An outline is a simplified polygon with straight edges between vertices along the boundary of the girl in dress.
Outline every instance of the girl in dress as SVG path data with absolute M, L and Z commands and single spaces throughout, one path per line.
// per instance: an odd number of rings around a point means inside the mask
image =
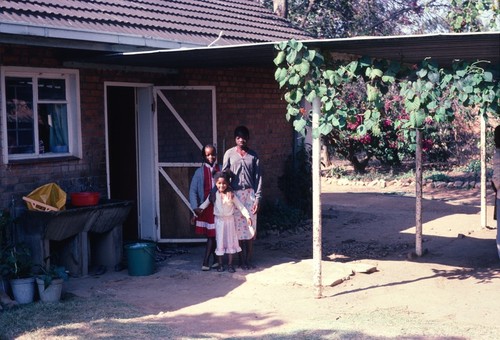
M 206 144 L 202 150 L 202 158 L 203 162 L 201 167 L 196 170 L 191 181 L 189 193 L 190 204 L 193 211 L 208 197 L 211 190 L 214 187 L 213 174 L 221 169 L 217 163 L 217 155 L 215 147 L 210 144 Z M 207 271 L 218 266 L 218 261 L 216 261 L 215 249 L 216 245 L 215 234 L 215 228 L 213 210 L 213 206 L 211 203 L 202 213 L 192 217 L 191 223 L 195 225 L 195 234 L 206 236 L 207 240 L 204 257 L 202 265 L 202 270 Z M 210 256 L 213 256 L 213 263 L 211 268 L 209 264 Z
M 215 224 L 216 234 L 216 246 L 215 253 L 218 257 L 218 261 L 219 265 L 217 269 L 220 273 L 225 270 L 222 262 L 224 254 L 228 254 L 228 264 L 227 268 L 229 272 L 234 273 L 235 269 L 233 265 L 233 254 L 241 252 L 237 235 L 235 223 L 234 212 L 236 207 L 246 219 L 249 228 L 255 232 L 252 226 L 252 221 L 248 211 L 237 197 L 229 189 L 229 179 L 227 174 L 222 172 L 217 172 L 214 176 L 215 185 L 217 190 L 206 199 L 199 208 L 195 210 L 196 214 L 201 213 L 212 203 L 214 207 Z

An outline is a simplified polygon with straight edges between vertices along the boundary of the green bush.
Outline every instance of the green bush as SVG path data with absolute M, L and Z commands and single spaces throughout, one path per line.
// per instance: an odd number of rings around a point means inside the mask
M 304 144 L 296 153 L 289 156 L 286 161 L 283 175 L 278 178 L 278 187 L 283 192 L 286 202 L 286 204 L 295 209 L 298 209 L 302 211 L 308 216 L 312 216 L 312 162 L 311 149 L 309 145 Z
M 433 173 L 433 174 L 426 176 L 425 177 L 426 180 L 431 180 L 435 182 L 448 182 L 451 180 L 450 177 L 445 174 L 441 173 Z
M 294 208 L 281 202 L 277 202 L 273 204 L 267 203 L 262 206 L 258 216 L 258 222 L 259 230 L 265 231 L 279 231 L 292 230 L 303 223 L 303 222 L 307 217 L 301 209 Z

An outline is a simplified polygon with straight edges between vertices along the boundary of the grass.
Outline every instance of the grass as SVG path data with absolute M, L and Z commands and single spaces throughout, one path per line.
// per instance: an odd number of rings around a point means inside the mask
M 19 306 L 9 310 L 5 310 L 0 313 L 0 339 L 43 339 L 47 338 L 54 339 L 70 338 L 77 339 L 102 338 L 111 339 L 134 338 L 172 338 L 172 331 L 165 324 L 149 318 L 137 308 L 106 296 L 89 297 L 85 298 L 70 296 L 57 303 L 45 303 L 37 302 Z

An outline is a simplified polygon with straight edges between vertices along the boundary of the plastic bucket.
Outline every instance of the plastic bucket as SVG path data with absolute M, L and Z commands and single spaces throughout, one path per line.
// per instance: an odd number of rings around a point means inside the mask
M 125 245 L 128 267 L 128 271 L 129 275 L 134 276 L 145 276 L 153 274 L 155 269 L 155 254 L 156 244 L 149 242 L 138 242 Z

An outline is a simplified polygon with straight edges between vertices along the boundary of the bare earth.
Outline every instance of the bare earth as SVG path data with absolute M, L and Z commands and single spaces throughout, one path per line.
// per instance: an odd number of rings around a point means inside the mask
M 141 308 L 143 316 L 130 321 L 160 323 L 172 329 L 175 339 L 267 338 L 273 339 L 496 339 L 500 333 L 500 264 L 495 247 L 496 225 L 492 218 L 492 195 L 488 194 L 488 228 L 481 228 L 479 190 L 425 189 L 423 206 L 424 256 L 417 258 L 409 256 L 415 249 L 415 201 L 413 188 L 392 188 L 342 187 L 323 180 L 322 188 L 323 224 L 323 298 L 315 299 L 312 283 L 312 233 L 309 226 L 295 234 L 260 236 L 256 243 L 256 270 L 248 271 L 238 270 L 234 273 L 201 272 L 202 245 L 184 245 L 167 249 L 154 275 L 141 277 L 129 276 L 126 270 L 67 281 L 67 291 L 82 296 L 109 295 Z M 377 268 L 373 273 L 354 272 L 363 266 Z M 335 280 L 341 282 L 330 287 Z

